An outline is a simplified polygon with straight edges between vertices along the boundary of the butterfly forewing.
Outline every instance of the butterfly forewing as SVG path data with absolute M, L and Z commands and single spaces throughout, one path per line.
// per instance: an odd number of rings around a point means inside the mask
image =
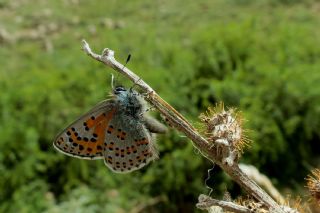
M 126 172 L 130 172 L 141 168 L 149 163 L 153 159 L 157 158 L 157 154 L 154 146 L 154 142 L 150 133 L 145 127 L 142 122 L 139 122 L 128 117 L 120 113 L 115 113 L 113 118 L 110 122 L 107 128 L 107 134 L 105 138 L 105 164 L 113 171 L 122 173 Z
M 54 147 L 65 154 L 76 157 L 87 159 L 99 159 L 103 158 L 105 145 L 104 145 L 106 134 L 106 129 L 116 110 L 114 102 L 111 100 L 106 100 L 96 106 L 91 110 L 64 130 L 58 135 L 54 141 Z

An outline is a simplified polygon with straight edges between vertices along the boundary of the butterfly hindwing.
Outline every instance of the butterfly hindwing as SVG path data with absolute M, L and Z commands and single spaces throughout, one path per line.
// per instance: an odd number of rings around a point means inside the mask
M 114 118 L 110 122 L 107 128 L 107 134 L 105 138 L 105 163 L 112 171 L 120 173 L 130 172 L 141 168 L 146 165 L 152 160 L 158 157 L 155 147 L 154 142 L 151 134 L 147 128 L 145 127 L 143 123 L 136 120 L 133 120 L 127 117 L 120 112 L 114 114 Z
M 104 143 L 106 135 L 106 128 L 116 110 L 115 103 L 111 100 L 107 100 L 102 102 L 96 106 L 91 110 L 73 123 L 59 134 L 54 141 L 53 145 L 57 149 L 65 154 L 75 157 L 87 159 L 99 159 L 103 158 L 104 154 Z

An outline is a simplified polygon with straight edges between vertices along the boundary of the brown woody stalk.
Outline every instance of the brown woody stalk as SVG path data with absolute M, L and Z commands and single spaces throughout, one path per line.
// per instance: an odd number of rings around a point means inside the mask
M 193 145 L 200 150 L 202 155 L 211 161 L 217 164 L 235 181 L 242 187 L 252 196 L 265 205 L 271 212 L 280 213 L 285 213 L 285 211 L 263 190 L 252 180 L 244 173 L 240 169 L 237 163 L 230 165 L 226 164 L 219 160 L 208 141 L 198 133 L 195 129 L 184 117 L 165 101 L 146 83 L 138 76 L 122 64 L 115 60 L 113 51 L 107 48 L 104 49 L 101 55 L 92 52 L 88 43 L 83 39 L 83 50 L 86 54 L 112 68 L 128 78 L 142 89 L 147 95 L 146 100 L 160 112 L 178 131 L 182 132 L 193 141 Z
M 225 210 L 234 212 L 239 213 L 251 213 L 251 210 L 248 208 L 235 203 L 234 202 L 224 201 L 213 199 L 205 195 L 200 195 L 199 198 L 199 202 L 196 206 L 200 209 L 205 210 L 213 206 L 219 206 Z

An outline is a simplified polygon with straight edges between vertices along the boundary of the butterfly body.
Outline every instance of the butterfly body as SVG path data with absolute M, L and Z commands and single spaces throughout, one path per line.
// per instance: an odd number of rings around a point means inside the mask
M 166 128 L 156 120 L 144 114 L 146 103 L 139 93 L 133 90 L 127 90 L 122 87 L 118 87 L 114 89 L 112 99 L 103 101 L 86 114 L 73 123 L 59 134 L 54 141 L 54 147 L 65 154 L 76 157 L 86 159 L 104 159 L 106 166 L 115 172 L 121 173 L 134 171 L 141 168 L 158 157 L 157 151 L 155 145 L 154 133 L 162 133 L 166 131 Z

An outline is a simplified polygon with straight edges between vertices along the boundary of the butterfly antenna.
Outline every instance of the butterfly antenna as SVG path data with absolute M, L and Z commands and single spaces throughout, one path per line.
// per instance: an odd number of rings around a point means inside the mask
M 119 75 L 119 73 L 118 71 L 116 76 L 115 78 L 113 74 L 111 74 L 111 82 L 112 90 L 116 89 L 115 88 L 115 82 L 116 80 L 114 79 L 117 79 Z M 122 71 L 124 69 L 127 64 L 130 60 L 131 58 L 131 54 L 129 54 L 124 65 L 123 66 Z
M 113 91 L 114 89 L 114 76 L 115 75 L 111 74 L 111 85 Z
M 131 58 L 131 54 L 128 54 L 128 56 L 124 65 L 122 69 L 123 70 L 130 60 Z M 130 87 L 130 90 L 131 92 L 134 87 L 135 85 L 136 87 L 137 83 L 142 79 L 140 78 L 139 77 L 138 81 L 137 81 L 133 84 L 134 85 Z
M 122 71 L 124 69 L 128 62 L 129 62 L 131 58 L 131 54 L 128 54 L 125 64 L 123 66 Z

